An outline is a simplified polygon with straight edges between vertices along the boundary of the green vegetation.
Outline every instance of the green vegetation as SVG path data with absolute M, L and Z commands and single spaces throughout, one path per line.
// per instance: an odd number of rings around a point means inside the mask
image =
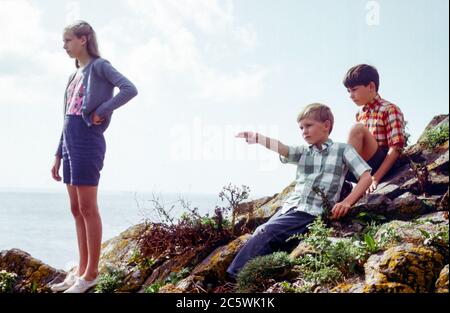
M 325 285 L 331 287 L 341 282 L 345 279 L 362 273 L 364 264 L 370 255 L 377 252 L 399 239 L 392 226 L 383 228 L 376 222 L 384 220 L 383 216 L 370 216 L 367 214 L 362 214 L 358 218 L 365 220 L 366 227 L 361 235 L 350 238 L 341 238 L 335 240 L 331 238 L 333 230 L 326 227 L 325 223 L 319 218 L 309 225 L 307 234 L 302 234 L 294 236 L 288 240 L 296 238 L 302 240 L 302 245 L 308 246 L 308 252 L 294 260 L 290 260 L 290 264 L 295 266 L 290 271 L 296 274 L 296 281 L 294 285 L 286 281 L 279 284 L 284 292 L 312 292 L 315 287 Z M 261 276 L 258 272 L 265 271 L 264 265 L 260 262 L 253 271 L 246 274 L 247 279 L 247 285 L 252 285 L 248 281 L 252 279 L 255 286 L 258 282 L 257 279 Z
M 190 274 L 191 268 L 187 267 L 186 267 L 177 272 L 172 272 L 165 280 L 156 282 L 151 285 L 146 287 L 144 290 L 145 293 L 158 293 L 161 287 L 166 286 L 164 285 L 171 284 L 176 285 L 179 281 L 185 278 Z
M 321 219 L 316 219 L 309 227 L 309 234 L 305 235 L 298 235 L 293 237 L 303 240 L 303 244 L 310 246 L 315 253 L 309 253 L 297 259 L 296 263 L 299 267 L 302 278 L 313 285 L 326 284 L 333 284 L 339 282 L 343 278 L 349 276 L 358 272 L 367 253 L 366 247 L 359 242 L 351 239 L 342 239 L 333 242 L 330 238 L 332 232 L 332 228 L 327 228 Z
M 231 183 L 226 186 L 224 186 L 222 190 L 219 194 L 219 198 L 224 202 L 225 200 L 228 204 L 228 209 L 231 209 L 231 217 L 232 235 L 234 235 L 234 231 L 235 221 L 237 216 L 239 212 L 239 207 L 241 203 L 249 197 L 250 191 L 250 187 L 243 185 L 240 187 L 231 184 Z
M 260 292 L 265 290 L 272 284 L 274 280 L 285 278 L 291 271 L 294 265 L 293 261 L 289 257 L 287 253 L 283 252 L 276 252 L 272 254 L 258 257 L 248 262 L 240 272 L 237 278 L 237 291 L 245 293 Z
M 17 278 L 17 274 L 8 272 L 4 270 L 0 271 L 0 293 L 11 293 L 13 292 L 13 288 Z
M 442 225 L 437 233 L 431 234 L 424 230 L 419 228 L 417 229 L 420 231 L 424 238 L 424 244 L 427 245 L 448 245 L 449 241 L 449 226 L 447 223 L 446 225 Z
M 145 293 L 158 293 L 161 287 L 162 287 L 166 284 L 163 282 L 157 282 L 149 286 L 147 286 L 144 290 Z
M 309 292 L 316 286 L 325 284 L 334 285 L 346 278 L 361 272 L 365 261 L 372 251 L 378 251 L 379 244 L 374 241 L 372 232 L 376 232 L 375 227 L 366 233 L 369 244 L 355 239 L 340 239 L 335 241 L 331 239 L 332 229 L 326 227 L 323 220 L 319 218 L 309 225 L 309 233 L 294 236 L 289 239 L 300 239 L 308 248 L 309 252 L 293 260 L 285 252 L 277 252 L 273 254 L 256 258 L 246 264 L 238 276 L 236 289 L 240 292 L 257 292 L 266 290 L 270 283 L 288 277 L 296 277 L 297 281 L 301 281 L 300 285 L 293 286 L 287 281 L 279 285 L 287 292 Z
M 449 138 L 449 124 L 443 124 L 443 125 L 427 131 L 424 136 L 424 138 L 421 142 L 429 149 L 433 149 L 447 141 Z
M 138 266 L 138 268 L 145 271 L 149 269 L 155 264 L 156 260 L 152 258 L 146 258 L 141 256 L 139 251 L 138 249 L 134 249 L 132 255 L 127 263 L 132 264 L 134 264 Z
M 378 234 L 377 244 L 378 244 L 380 249 L 387 249 L 396 243 L 398 243 L 401 239 L 401 238 L 398 234 L 395 228 L 389 225 L 389 226 L 384 227 L 380 227 L 379 231 L 377 232 Z
M 386 222 L 387 218 L 385 216 L 378 214 L 370 212 L 359 212 L 353 220 L 352 218 L 352 222 L 354 222 L 367 226 L 372 225 L 370 226 L 378 225 L 382 223 Z
M 98 293 L 112 293 L 116 291 L 118 287 L 122 286 L 122 281 L 124 277 L 124 274 L 122 270 L 115 269 L 111 268 L 109 268 L 107 272 L 107 273 L 100 275 L 99 280 L 98 278 L 98 283 L 95 288 L 95 292 Z
M 216 207 L 212 216 L 207 215 L 201 216 L 196 207 L 191 208 L 190 203 L 182 199 L 176 202 L 182 207 L 175 210 L 184 212 L 178 220 L 171 216 L 170 212 L 176 208 L 174 204 L 169 208 L 156 197 L 150 201 L 153 205 L 152 211 L 157 212 L 160 217 L 161 222 L 155 222 L 148 219 L 145 220 L 146 228 L 141 234 L 138 242 L 139 250 L 139 256 L 135 257 L 141 263 L 145 266 L 152 266 L 152 260 L 159 259 L 163 257 L 170 258 L 174 256 L 185 254 L 195 249 L 202 248 L 204 252 L 211 251 L 218 246 L 236 237 L 234 233 L 234 224 L 238 208 L 242 201 L 248 198 L 250 189 L 246 186 L 238 187 L 230 184 L 223 188 L 219 195 L 220 199 L 227 204 L 223 207 Z M 231 212 L 231 224 L 227 219 L 227 215 Z

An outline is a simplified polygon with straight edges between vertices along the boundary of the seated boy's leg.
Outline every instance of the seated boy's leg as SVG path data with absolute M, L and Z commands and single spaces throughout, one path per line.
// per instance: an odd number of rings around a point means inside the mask
M 386 152 L 384 152 L 384 148 L 380 148 L 375 138 L 365 126 L 361 123 L 356 123 L 352 128 L 349 135 L 348 141 L 368 164 L 372 169 L 372 174 L 376 172 L 379 167 L 384 159 Z M 346 176 L 345 180 L 344 185 L 341 191 L 340 200 L 341 201 L 351 192 L 352 188 L 348 182 L 357 183 L 358 179 L 349 171 Z M 381 161 L 379 160 L 382 155 Z
M 376 152 L 368 161 L 367 159 L 367 163 L 372 169 L 371 174 L 375 173 L 381 165 L 385 158 L 387 154 L 388 149 L 385 147 L 378 147 Z M 357 183 L 358 181 L 354 175 L 349 171 L 345 178 L 344 184 L 342 188 L 339 201 L 343 201 L 347 195 L 352 191 L 353 187 L 349 182 Z M 396 168 L 395 164 L 388 172 L 382 180 L 390 176 Z
M 292 210 L 282 215 L 281 215 L 279 210 L 269 221 L 257 228 L 252 236 L 240 250 L 228 268 L 226 273 L 235 278 L 248 261 L 258 256 L 266 255 L 279 250 L 283 250 L 290 245 L 286 244 L 286 240 L 293 235 L 306 232 L 308 226 L 315 218 L 315 216 L 302 212 Z
M 361 123 L 357 123 L 351 128 L 348 139 L 348 143 L 352 145 L 361 157 L 367 162 L 376 152 L 378 148 L 378 144 L 375 138 L 365 126 Z

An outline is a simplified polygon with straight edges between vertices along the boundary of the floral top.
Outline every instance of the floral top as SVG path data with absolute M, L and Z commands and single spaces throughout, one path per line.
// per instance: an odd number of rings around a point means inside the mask
M 82 115 L 82 108 L 84 92 L 83 79 L 84 75 L 82 70 L 78 68 L 78 70 L 72 81 L 70 83 L 66 91 L 66 104 L 67 108 L 66 113 L 68 115 Z

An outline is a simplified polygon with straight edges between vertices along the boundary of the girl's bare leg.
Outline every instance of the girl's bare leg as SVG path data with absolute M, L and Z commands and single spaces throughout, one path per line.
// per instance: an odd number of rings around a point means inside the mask
M 79 207 L 82 217 L 83 217 L 86 230 L 87 244 L 88 258 L 86 270 L 82 276 L 84 279 L 90 281 L 95 279 L 98 275 L 98 265 L 100 256 L 102 235 L 102 225 L 97 203 L 97 186 L 76 186 L 77 190 Z
M 82 276 L 86 269 L 88 261 L 88 256 L 87 241 L 85 224 L 83 216 L 81 214 L 78 198 L 77 187 L 67 184 L 67 188 L 69 196 L 70 202 L 71 211 L 73 216 L 75 220 L 76 229 L 79 252 L 79 261 L 77 273 L 76 272 L 77 276 Z

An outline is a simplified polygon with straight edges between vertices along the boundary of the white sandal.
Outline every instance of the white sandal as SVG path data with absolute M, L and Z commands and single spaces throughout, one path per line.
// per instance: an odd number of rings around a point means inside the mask
M 78 279 L 77 277 L 75 284 L 74 284 L 68 289 L 63 292 L 65 293 L 84 293 L 91 288 L 97 284 L 97 278 L 91 281 L 88 281 L 80 277 Z
M 75 284 L 78 277 L 73 273 L 68 273 L 64 281 L 60 283 L 54 284 L 49 288 L 54 292 L 58 292 L 63 291 L 68 289 Z

